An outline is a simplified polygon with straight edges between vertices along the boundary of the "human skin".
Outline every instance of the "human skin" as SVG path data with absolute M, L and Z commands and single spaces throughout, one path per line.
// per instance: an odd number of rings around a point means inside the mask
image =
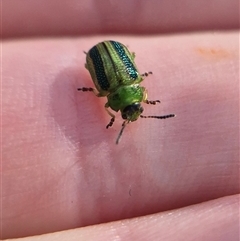
M 19 33 L 16 29 L 17 21 L 12 23 L 5 33 L 5 39 L 2 45 L 2 154 L 1 164 L 2 178 L 1 234 L 2 238 L 14 238 L 28 236 L 23 240 L 35 240 L 31 235 L 47 234 L 37 238 L 41 240 L 88 240 L 111 240 L 115 239 L 132 240 L 204 240 L 236 240 L 239 235 L 239 56 L 239 31 L 206 32 L 169 35 L 141 36 L 99 35 L 92 37 L 79 35 L 75 38 L 50 37 L 49 28 L 43 24 L 38 37 L 36 32 L 22 32 L 26 39 L 19 39 Z M 152 71 L 153 75 L 146 78 L 141 84 L 147 88 L 150 100 L 160 99 L 162 103 L 155 106 L 144 105 L 144 115 L 160 115 L 174 113 L 177 117 L 165 120 L 141 119 L 127 126 L 118 146 L 114 144 L 122 123 L 120 115 L 112 127 L 106 131 L 105 127 L 110 118 L 104 109 L 106 98 L 98 98 L 91 93 L 76 92 L 78 87 L 93 87 L 88 71 L 84 68 L 85 58 L 84 52 L 95 44 L 106 39 L 113 39 L 123 43 L 136 53 L 136 61 L 140 72 Z M 219 26 L 219 30 L 234 25 L 233 21 L 228 25 Z

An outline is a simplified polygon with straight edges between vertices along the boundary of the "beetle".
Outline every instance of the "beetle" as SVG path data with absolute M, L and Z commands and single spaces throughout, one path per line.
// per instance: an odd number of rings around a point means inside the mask
M 107 102 L 105 105 L 105 109 L 111 117 L 110 121 L 105 128 L 108 128 L 112 126 L 115 120 L 115 115 L 108 109 L 110 108 L 116 112 L 120 111 L 121 115 L 124 120 L 122 127 L 116 140 L 116 144 L 118 144 L 124 129 L 130 122 L 136 121 L 139 117 L 144 118 L 149 118 L 164 119 L 174 117 L 174 114 L 159 116 L 142 116 L 143 108 L 141 102 L 154 105 L 161 102 L 158 100 L 151 101 L 147 99 L 147 89 L 139 84 L 152 72 L 147 72 L 143 74 L 140 74 L 134 61 L 135 54 L 130 52 L 126 46 L 116 41 L 108 40 L 99 43 L 92 47 L 86 54 L 86 62 L 85 67 L 89 72 L 96 88 L 86 87 L 78 88 L 78 91 L 89 91 L 94 93 L 98 97 L 107 97 Z

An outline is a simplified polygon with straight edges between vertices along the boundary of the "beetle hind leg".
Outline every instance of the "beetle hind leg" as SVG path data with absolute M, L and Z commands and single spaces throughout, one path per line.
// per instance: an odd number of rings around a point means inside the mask
M 136 55 L 135 52 L 131 52 L 132 58 L 134 59 Z
M 152 71 L 148 71 L 150 72 L 146 72 L 140 75 L 144 78 L 147 77 L 152 74 L 153 74 Z

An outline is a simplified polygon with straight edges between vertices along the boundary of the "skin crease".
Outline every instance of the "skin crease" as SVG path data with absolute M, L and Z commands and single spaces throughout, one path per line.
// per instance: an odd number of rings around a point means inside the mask
M 2 44 L 2 125 L 1 170 L 2 174 L 1 209 L 1 238 L 14 238 L 27 236 L 24 240 L 33 240 L 32 235 L 47 234 L 36 238 L 40 240 L 85 240 L 204 240 L 236 240 L 239 236 L 239 50 L 238 42 L 239 35 L 238 31 L 218 32 L 205 32 L 169 35 L 141 36 L 121 36 L 107 35 L 91 37 L 87 36 L 47 38 L 49 31 L 45 23 L 39 31 L 39 36 L 32 40 L 31 33 L 22 32 L 25 39 L 19 39 L 19 32 L 14 35 L 18 20 L 12 20 L 5 37 L 9 37 Z M 153 75 L 146 78 L 142 84 L 149 90 L 149 100 L 161 99 L 161 104 L 154 106 L 144 105 L 146 115 L 177 114 L 175 118 L 165 120 L 141 119 L 127 126 L 118 147 L 114 143 L 122 123 L 120 115 L 110 130 L 104 129 L 110 118 L 104 110 L 105 98 L 97 98 L 91 93 L 76 92 L 77 87 L 93 87 L 89 74 L 84 67 L 85 59 L 83 51 L 87 51 L 96 43 L 106 39 L 113 39 L 123 43 L 136 53 L 136 62 L 140 72 L 152 71 Z M 4 23 L 10 16 L 10 12 L 4 11 Z M 10 3 L 17 9 L 17 2 L 11 0 Z M 32 35 L 37 35 L 35 29 Z

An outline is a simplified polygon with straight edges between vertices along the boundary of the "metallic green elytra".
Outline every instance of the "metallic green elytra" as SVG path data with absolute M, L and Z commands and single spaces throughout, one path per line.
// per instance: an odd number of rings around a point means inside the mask
M 151 101 L 147 100 L 147 92 L 145 88 L 140 85 L 144 78 L 153 72 L 147 72 L 143 74 L 139 74 L 137 67 L 134 61 L 135 54 L 130 52 L 126 46 L 118 42 L 109 40 L 99 43 L 91 48 L 86 54 L 86 62 L 85 67 L 89 72 L 92 78 L 95 88 L 85 88 L 87 87 L 78 88 L 79 91 L 90 91 L 99 97 L 107 97 L 108 102 L 104 105 L 107 112 L 112 118 L 106 128 L 111 127 L 113 124 L 116 116 L 108 110 L 109 107 L 116 112 L 120 111 L 123 119 L 124 119 L 121 130 L 115 143 L 118 144 L 120 138 L 126 125 L 131 122 L 136 121 L 139 117 L 144 118 L 151 118 L 164 119 L 176 116 L 172 114 L 161 116 L 145 116 L 141 115 L 143 111 L 142 102 L 154 105 L 161 102 L 159 100 Z

